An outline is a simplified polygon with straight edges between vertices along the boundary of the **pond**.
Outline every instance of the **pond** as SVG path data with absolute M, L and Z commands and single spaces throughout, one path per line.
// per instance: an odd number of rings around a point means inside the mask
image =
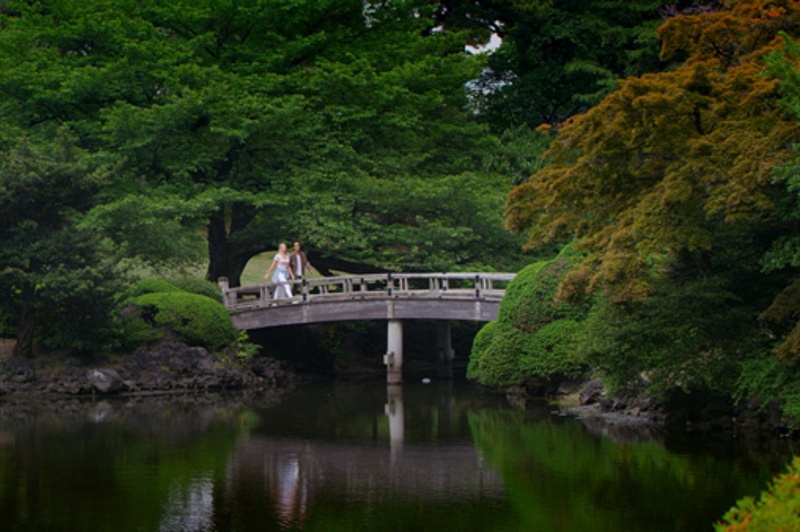
M 504 398 L 464 384 L 407 384 L 389 389 L 381 383 L 312 384 L 283 395 L 181 395 L 110 400 L 0 401 L 0 522 L 4 531 L 117 531 L 390 530 L 618 531 L 707 530 L 740 496 L 756 494 L 791 459 L 791 445 L 784 441 L 749 442 L 728 437 L 665 433 L 634 425 L 614 425 L 558 415 L 543 403 L 523 410 L 511 407 Z

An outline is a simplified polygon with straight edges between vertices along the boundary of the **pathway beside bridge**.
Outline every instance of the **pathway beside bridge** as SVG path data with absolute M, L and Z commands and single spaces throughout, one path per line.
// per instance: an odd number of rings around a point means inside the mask
M 403 320 L 413 319 L 434 320 L 437 325 L 437 353 L 440 377 L 452 376 L 453 353 L 450 335 L 450 320 L 459 320 L 486 322 L 496 318 L 499 304 L 507 285 L 514 277 L 514 273 L 389 273 L 377 274 L 312 278 L 289 282 L 294 298 L 274 298 L 278 283 L 230 288 L 226 279 L 222 278 L 219 283 L 224 295 L 224 304 L 231 314 L 235 327 L 247 330 L 292 325 L 359 320 L 387 320 L 387 350 L 384 356 L 388 384 L 402 382 L 403 348 Z

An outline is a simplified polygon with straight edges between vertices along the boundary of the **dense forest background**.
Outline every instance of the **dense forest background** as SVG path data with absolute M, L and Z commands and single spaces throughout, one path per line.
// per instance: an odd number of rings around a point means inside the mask
M 732 399 L 781 400 L 788 415 L 800 416 L 797 363 L 800 359 L 800 251 L 797 167 L 800 7 L 795 1 L 464 0 L 369 2 L 349 0 L 176 0 L 10 1 L 0 5 L 0 332 L 16 339 L 16 355 L 33 356 L 35 345 L 84 353 L 123 350 L 127 326 L 120 310 L 142 277 L 159 276 L 202 262 L 211 281 L 225 275 L 236 286 L 249 259 L 286 241 L 301 240 L 320 272 L 520 270 L 497 320 L 479 332 L 470 362 L 471 377 L 497 387 L 524 385 L 532 379 L 600 375 L 616 390 L 660 396 L 672 389 L 711 391 Z M 493 39 L 499 46 L 481 51 Z

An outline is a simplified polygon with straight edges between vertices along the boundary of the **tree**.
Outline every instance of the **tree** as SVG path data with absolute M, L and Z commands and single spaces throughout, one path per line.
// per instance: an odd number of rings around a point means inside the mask
M 668 63 L 659 60 L 656 28 L 666 18 L 687 12 L 709 12 L 718 9 L 718 2 L 671 2 L 660 0 L 637 1 L 573 0 L 554 2 L 481 1 L 462 2 L 456 1 L 444 2 L 443 18 L 465 18 L 482 21 L 486 28 L 502 38 L 501 46 L 489 56 L 489 64 L 477 84 L 479 108 L 484 119 L 500 130 L 512 125 L 525 125 L 534 128 L 543 123 L 557 125 L 569 117 L 588 110 L 617 88 L 619 79 L 665 69 Z
M 714 248 L 718 228 L 725 224 L 759 219 L 772 210 L 781 192 L 772 180 L 772 169 L 789 158 L 791 142 L 798 137 L 797 122 L 780 106 L 777 80 L 763 75 L 765 55 L 781 47 L 780 31 L 795 35 L 800 27 L 800 8 L 795 2 L 740 1 L 723 11 L 670 18 L 660 29 L 665 59 L 682 53 L 687 59 L 673 71 L 645 75 L 623 81 L 620 88 L 587 113 L 569 120 L 547 153 L 553 162 L 508 195 L 507 225 L 514 230 L 529 230 L 527 247 L 575 239 L 590 254 L 564 281 L 564 296 L 604 288 L 613 301 L 642 299 L 651 292 L 653 276 L 667 274 L 673 266 L 702 257 L 702 251 Z
M 98 345 L 104 339 L 112 309 L 116 277 L 113 266 L 103 255 L 102 241 L 93 229 L 80 225 L 82 216 L 93 206 L 99 190 L 109 179 L 109 169 L 76 148 L 66 131 L 61 130 L 59 139 L 45 146 L 37 146 L 23 138 L 17 148 L 6 150 L 0 168 L 0 265 L 0 287 L 2 310 L 13 314 L 17 333 L 15 356 L 33 357 L 34 340 L 42 328 L 49 334 L 40 336 L 54 347 L 68 346 L 85 350 Z
M 774 352 L 785 363 L 796 367 L 800 357 L 800 322 L 796 311 L 800 296 L 799 254 L 800 242 L 797 237 L 800 208 L 798 192 L 798 163 L 795 146 L 791 158 L 775 170 L 775 182 L 785 188 L 786 193 L 778 198 L 773 216 L 778 229 L 770 248 L 761 261 L 764 271 L 781 276 L 786 286 L 760 315 L 762 325 L 768 327 L 771 333 L 780 340 Z M 768 72 L 779 80 L 783 103 L 786 109 L 796 120 L 800 120 L 800 58 L 800 46 L 785 34 L 784 50 L 774 52 L 767 57 Z
M 59 123 L 71 124 L 85 148 L 121 156 L 119 177 L 103 216 L 113 226 L 114 206 L 151 205 L 161 197 L 180 198 L 183 214 L 170 213 L 174 228 L 204 222 L 208 244 L 210 280 L 225 275 L 235 287 L 248 258 L 288 238 L 302 239 L 317 266 L 358 271 L 484 262 L 513 248 L 513 239 L 501 236 L 499 244 L 464 253 L 476 243 L 496 237 L 496 213 L 505 183 L 502 176 L 487 170 L 484 161 L 499 143 L 467 110 L 466 82 L 478 75 L 482 59 L 464 53 L 464 44 L 474 39 L 468 32 L 432 31 L 434 3 L 412 1 L 375 5 L 365 11 L 363 1 L 337 0 L 284 3 L 278 0 L 134 2 L 129 0 L 100 0 L 81 4 L 8 2 L 0 33 L 2 71 L 0 116 L 12 134 L 25 129 L 44 135 Z M 476 182 L 487 195 L 467 201 L 457 192 Z M 437 209 L 428 209 L 429 197 L 441 202 Z M 409 254 L 409 239 L 419 250 Z

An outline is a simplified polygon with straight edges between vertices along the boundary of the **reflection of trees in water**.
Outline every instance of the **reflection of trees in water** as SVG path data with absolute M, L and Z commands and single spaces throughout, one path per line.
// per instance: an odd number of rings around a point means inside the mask
M 504 498 L 502 483 L 497 472 L 485 464 L 470 443 L 421 446 L 404 446 L 400 452 L 393 452 L 387 444 L 343 444 L 254 437 L 240 444 L 232 460 L 227 476 L 227 484 L 231 490 L 241 486 L 263 486 L 263 493 L 274 502 L 277 513 L 304 510 L 316 500 L 337 497 L 344 501 L 362 501 L 379 500 L 399 496 L 407 499 L 418 498 L 440 498 L 445 494 L 452 499 L 475 500 Z
M 31 401 L 14 398 L 0 402 L 0 519 L 4 529 L 19 530 L 181 530 L 206 530 L 214 515 L 214 489 L 219 483 L 243 426 L 247 411 L 241 397 L 221 395 L 201 396 L 168 396 L 153 398 L 118 398 L 97 402 L 69 399 Z
M 404 401 L 403 387 L 386 388 L 383 384 L 374 394 L 372 388 L 350 387 L 344 390 L 319 388 L 276 409 L 262 412 L 260 427 L 239 443 L 228 467 L 223 494 L 225 511 L 232 515 L 256 514 L 246 500 L 267 500 L 276 520 L 290 528 L 306 525 L 327 512 L 336 512 L 343 508 L 368 508 L 371 513 L 388 505 L 420 501 L 434 505 L 444 501 L 451 505 L 470 505 L 478 501 L 505 501 L 505 496 L 499 476 L 481 460 L 468 438 L 466 420 L 472 401 L 456 401 L 451 388 L 422 390 L 425 399 L 417 397 L 418 390 L 411 392 L 412 401 Z M 231 525 L 229 521 L 217 521 L 218 525 Z
M 374 390 L 352 385 L 343 389 L 318 387 L 296 400 L 257 405 L 231 396 L 179 397 L 78 403 L 28 404 L 15 408 L 0 402 L 0 521 L 12 529 L 59 529 L 39 516 L 63 516 L 64 529 L 124 529 L 122 522 L 137 530 L 231 530 L 323 528 L 334 521 L 346 528 L 432 528 L 432 522 L 449 529 L 576 529 L 596 523 L 598 512 L 610 519 L 608 528 L 658 530 L 666 522 L 690 530 L 689 520 L 708 525 L 707 507 L 720 514 L 738 497 L 737 490 L 757 491 L 773 470 L 759 456 L 728 445 L 705 445 L 702 438 L 652 437 L 644 427 L 610 427 L 552 415 L 546 407 L 511 410 L 475 393 L 408 385 L 389 392 L 382 383 Z
M 734 440 L 712 442 L 700 435 L 684 435 L 680 449 L 674 446 L 675 437 L 663 435 L 653 439 L 649 427 L 630 425 L 604 425 L 601 419 L 583 420 L 552 416 L 537 418 L 534 423 L 526 411 L 476 411 L 470 419 L 476 444 L 487 461 L 502 473 L 509 499 L 528 530 L 706 530 L 741 496 L 758 492 L 759 486 L 770 477 L 769 464 L 775 457 L 767 459 L 757 448 L 747 449 Z

